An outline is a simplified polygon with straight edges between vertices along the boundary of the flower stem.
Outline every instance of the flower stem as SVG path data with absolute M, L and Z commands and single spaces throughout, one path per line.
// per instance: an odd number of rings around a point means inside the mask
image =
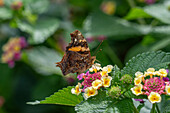
M 156 103 L 156 108 L 158 113 L 160 113 L 160 111 L 158 105 Z
M 155 109 L 156 105 L 156 103 L 152 105 L 152 108 L 150 113 L 156 113 Z

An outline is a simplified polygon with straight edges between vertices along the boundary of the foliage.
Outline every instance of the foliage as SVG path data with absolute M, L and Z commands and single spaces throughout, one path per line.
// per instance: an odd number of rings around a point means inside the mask
M 126 74 L 130 75 L 134 80 L 136 70 L 137 71 L 145 72 L 148 68 L 153 67 L 156 69 L 164 68 L 168 69 L 170 62 L 170 31 L 170 4 L 169 0 L 150 0 L 153 4 L 149 4 L 148 0 L 80 0 L 9 0 L 0 0 L 0 49 L 0 57 L 3 53 L 3 47 L 11 38 L 24 36 L 27 40 L 29 46 L 23 50 L 21 60 L 16 62 L 15 68 L 11 69 L 5 64 L 0 63 L 0 97 L 4 98 L 4 102 L 0 99 L 0 113 L 9 113 L 13 112 L 22 113 L 42 113 L 65 112 L 69 113 L 78 112 L 110 112 L 116 113 L 147 112 L 151 110 L 148 104 L 148 100 L 145 104 L 139 104 L 139 102 L 135 102 L 132 98 L 139 99 L 147 99 L 147 96 L 136 96 L 129 90 L 134 84 L 124 84 L 120 79 Z M 105 90 L 101 88 L 99 94 L 86 100 L 84 100 L 82 96 L 72 95 L 70 91 L 72 87 L 66 87 L 69 85 L 73 86 L 77 83 L 76 74 L 71 74 L 66 76 L 62 76 L 61 70 L 54 65 L 61 60 L 67 45 L 71 38 L 69 34 L 78 28 L 87 40 L 90 50 L 92 56 L 96 56 L 96 61 L 104 65 L 111 64 L 115 66 L 111 75 L 112 79 L 112 85 L 121 89 L 121 95 L 117 99 L 109 97 L 110 87 Z M 161 112 L 162 113 L 168 113 L 170 107 L 169 96 L 165 97 L 162 97 L 162 102 L 158 106 Z M 30 104 L 55 104 L 55 106 L 51 105 L 31 106 L 27 105 L 26 102 L 39 99 L 43 101 L 37 101 Z M 54 94 L 43 100 L 41 99 L 51 94 Z M 112 3 L 112 5 L 104 6 L 108 3 Z M 125 67 L 123 62 L 127 62 Z M 100 44 L 103 39 L 104 41 Z

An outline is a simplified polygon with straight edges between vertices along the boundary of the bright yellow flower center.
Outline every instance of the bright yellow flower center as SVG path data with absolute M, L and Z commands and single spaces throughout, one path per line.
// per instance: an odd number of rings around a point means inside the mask
M 107 75 L 107 71 L 102 71 L 102 76 Z
M 141 93 L 141 89 L 142 88 L 138 87 L 136 88 L 135 89 L 135 93 L 137 94 Z
M 75 93 L 78 94 L 80 91 L 79 87 L 76 87 Z
M 108 68 L 108 73 L 110 73 L 112 71 L 111 68 Z
M 159 97 L 155 94 L 151 96 L 150 100 L 153 101 L 159 101 Z

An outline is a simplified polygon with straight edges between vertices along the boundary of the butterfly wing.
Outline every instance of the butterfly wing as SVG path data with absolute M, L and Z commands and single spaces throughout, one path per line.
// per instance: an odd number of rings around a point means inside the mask
M 69 43 L 69 44 L 66 48 L 66 52 L 61 61 L 57 63 L 57 67 L 60 67 L 62 71 L 63 75 L 66 75 L 70 73 L 75 73 L 75 72 L 79 73 L 83 72 L 89 68 L 90 68 L 92 64 L 93 64 L 96 58 L 97 57 L 93 56 L 91 58 L 90 50 L 86 41 L 82 35 L 80 31 L 77 30 L 70 34 L 71 36 L 71 43 Z

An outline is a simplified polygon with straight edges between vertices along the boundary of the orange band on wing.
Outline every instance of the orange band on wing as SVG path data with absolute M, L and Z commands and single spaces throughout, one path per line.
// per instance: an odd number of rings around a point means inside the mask
M 72 47 L 67 50 L 71 51 L 80 51 L 81 50 L 81 46 L 76 46 L 78 47 Z
M 72 47 L 67 50 L 69 51 L 89 51 L 89 48 L 81 47 L 82 46 L 78 46 L 76 47 Z

